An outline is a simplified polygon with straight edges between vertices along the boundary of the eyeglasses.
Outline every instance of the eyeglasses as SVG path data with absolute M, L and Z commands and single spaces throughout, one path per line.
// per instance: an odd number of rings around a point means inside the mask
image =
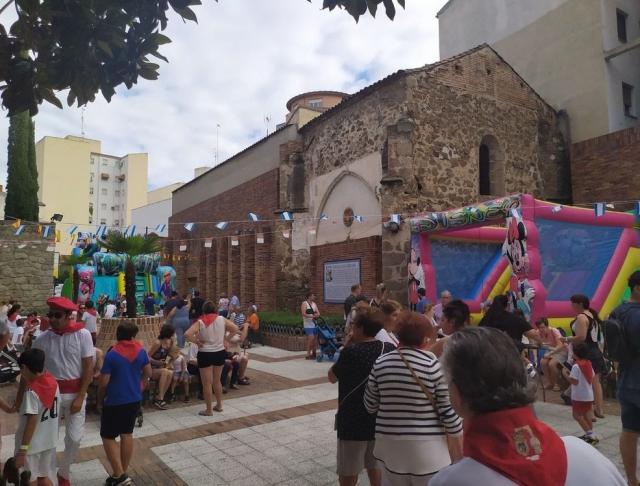
M 61 319 L 65 314 L 61 311 L 52 311 L 47 314 L 47 316 L 50 318 Z

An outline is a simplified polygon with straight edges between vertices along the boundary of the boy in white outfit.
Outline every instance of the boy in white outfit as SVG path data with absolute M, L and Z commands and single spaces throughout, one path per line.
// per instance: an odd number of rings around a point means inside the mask
M 21 354 L 18 360 L 21 370 L 22 381 L 26 382 L 26 388 L 19 411 L 19 419 L 18 428 L 15 435 L 16 441 L 15 459 L 16 467 L 30 470 L 32 478 L 36 479 L 30 483 L 39 486 L 54 486 L 56 478 L 56 446 L 58 438 L 59 420 L 59 408 L 60 396 L 57 383 L 54 377 L 44 370 L 45 358 L 44 351 L 37 349 L 29 349 Z

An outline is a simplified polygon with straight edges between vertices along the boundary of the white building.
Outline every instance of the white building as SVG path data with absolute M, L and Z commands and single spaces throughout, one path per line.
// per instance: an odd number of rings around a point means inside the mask
M 488 43 L 549 103 L 559 110 L 566 110 L 570 118 L 572 142 L 577 142 L 638 125 L 640 78 L 640 1 L 631 0 L 449 0 L 438 13 L 441 59 L 449 58 L 483 43 Z

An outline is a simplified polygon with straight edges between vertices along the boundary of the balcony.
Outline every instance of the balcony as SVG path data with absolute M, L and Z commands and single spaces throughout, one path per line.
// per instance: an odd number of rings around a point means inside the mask
M 103 181 L 109 180 L 109 176 L 110 177 L 108 173 L 101 173 L 101 180 L 105 180 Z

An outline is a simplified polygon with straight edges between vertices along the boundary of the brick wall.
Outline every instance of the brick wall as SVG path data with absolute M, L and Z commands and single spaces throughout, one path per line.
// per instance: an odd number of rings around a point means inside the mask
M 173 264 L 177 272 L 176 284 L 179 292 L 187 292 L 191 286 L 197 287 L 205 296 L 217 302 L 219 294 L 238 295 L 242 304 L 257 303 L 262 310 L 274 309 L 276 304 L 276 287 L 275 274 L 267 268 L 258 268 L 263 265 L 270 266 L 275 259 L 273 240 L 275 212 L 278 207 L 279 183 L 278 168 L 171 216 L 168 246 L 170 255 L 167 264 Z M 248 212 L 256 212 L 264 221 L 253 223 L 248 220 Z M 224 231 L 217 229 L 214 224 L 221 221 L 231 222 Z M 181 223 L 196 222 L 196 226 L 192 232 L 185 230 Z M 264 233 L 265 244 L 256 244 L 256 233 Z M 212 248 L 204 248 L 204 240 L 213 237 Z M 232 235 L 238 238 L 238 246 L 231 245 Z M 179 244 L 186 244 L 187 251 L 179 252 Z
M 634 200 L 638 199 L 638 189 L 640 181 L 640 128 L 630 128 L 574 144 L 571 153 L 571 164 L 573 195 L 574 203 L 578 204 L 602 201 L 611 201 Z
M 339 304 L 325 304 L 323 292 L 324 274 L 324 263 L 328 261 L 357 259 L 361 259 L 361 284 L 363 288 L 363 293 L 370 298 L 374 296 L 376 285 L 382 281 L 381 240 L 380 236 L 371 237 L 311 247 L 311 262 L 312 274 L 311 287 L 316 297 L 316 302 L 321 313 L 343 314 L 343 306 Z

